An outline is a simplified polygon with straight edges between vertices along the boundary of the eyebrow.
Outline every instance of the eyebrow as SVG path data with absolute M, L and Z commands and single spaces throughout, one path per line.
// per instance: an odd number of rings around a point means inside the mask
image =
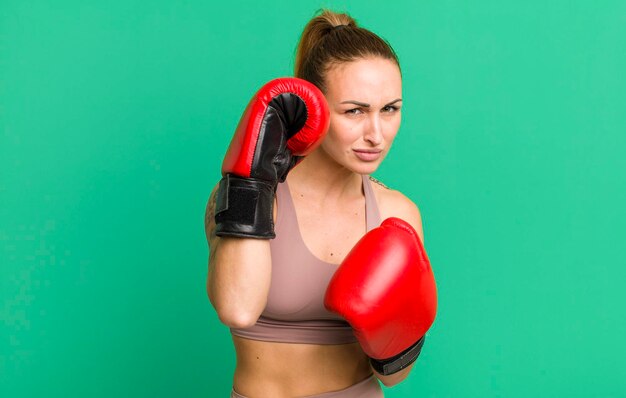
M 341 102 L 341 104 L 353 104 L 359 106 L 368 108 L 369 106 L 370 108 L 370 104 L 365 103 L 353 100 L 349 100 Z M 396 103 L 397 102 L 402 101 L 402 99 L 400 98 L 398 98 L 389 103 L 385 104 L 385 106 L 388 106 Z

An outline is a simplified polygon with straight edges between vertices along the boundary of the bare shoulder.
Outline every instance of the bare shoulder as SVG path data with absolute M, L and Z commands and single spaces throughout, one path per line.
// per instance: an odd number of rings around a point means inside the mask
M 370 176 L 371 185 L 373 189 L 379 208 L 380 215 L 382 221 L 390 217 L 394 217 L 402 219 L 412 225 L 424 243 L 424 237 L 421 213 L 419 207 L 410 199 L 402 193 L 387 186 L 378 180 Z

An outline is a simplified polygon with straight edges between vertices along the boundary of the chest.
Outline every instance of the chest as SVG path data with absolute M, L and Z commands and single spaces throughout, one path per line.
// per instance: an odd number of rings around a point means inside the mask
M 370 209 L 366 209 L 366 198 L 362 196 L 349 201 L 341 200 L 341 206 L 333 205 L 332 201 L 326 201 L 322 198 L 310 200 L 296 190 L 289 192 L 286 185 L 279 185 L 277 193 L 276 238 L 270 241 L 272 260 L 271 280 L 267 303 L 263 315 L 268 318 L 286 321 L 315 320 L 343 320 L 337 315 L 329 312 L 324 308 L 323 299 L 327 286 L 338 266 L 366 231 L 368 218 L 373 225 L 378 225 L 378 214 L 369 214 L 376 209 L 376 204 L 368 201 Z
M 365 203 L 364 199 L 359 199 L 339 207 L 315 206 L 294 200 L 295 210 L 301 238 L 304 245 L 318 259 L 327 263 L 337 264 L 341 262 L 352 248 L 366 232 Z

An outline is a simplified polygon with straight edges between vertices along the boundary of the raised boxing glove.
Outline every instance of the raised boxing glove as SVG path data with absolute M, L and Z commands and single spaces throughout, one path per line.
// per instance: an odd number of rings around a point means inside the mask
M 370 358 L 370 362 L 374 370 L 383 375 L 393 374 L 414 362 L 420 354 L 426 332 L 434 322 L 437 305 L 436 285 L 429 261 L 419 236 L 409 223 L 397 218 L 388 218 L 378 227 L 368 232 L 351 250 L 332 277 L 326 292 L 324 302 L 327 309 L 344 317 L 350 323 L 363 350 Z
M 222 166 L 222 175 L 217 192 L 215 219 L 216 227 L 216 235 L 266 239 L 275 238 L 273 220 L 273 204 L 277 184 L 285 180 L 288 172 L 306 155 L 312 151 L 320 144 L 328 129 L 329 123 L 329 110 L 325 98 L 319 89 L 310 82 L 297 78 L 279 78 L 266 83 L 254 96 L 244 112 L 224 158 Z

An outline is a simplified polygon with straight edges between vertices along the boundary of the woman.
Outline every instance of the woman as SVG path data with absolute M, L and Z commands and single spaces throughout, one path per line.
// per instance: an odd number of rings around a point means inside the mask
M 365 234 L 390 216 L 402 219 L 412 227 L 423 241 L 420 213 L 415 204 L 402 194 L 369 177 L 378 167 L 390 149 L 401 122 L 402 92 L 401 75 L 397 57 L 389 45 L 373 33 L 359 27 L 349 15 L 324 11 L 309 22 L 303 32 L 296 57 L 295 76 L 313 84 L 320 89 L 328 105 L 330 125 L 326 133 L 321 120 L 306 150 L 288 161 L 289 165 L 270 188 L 255 185 L 256 198 L 271 195 L 270 218 L 256 235 L 240 230 L 228 234 L 228 228 L 240 229 L 242 223 L 225 221 L 220 212 L 230 211 L 225 201 L 239 200 L 250 186 L 250 179 L 224 178 L 213 191 L 207 207 L 206 230 L 210 253 L 207 287 L 209 297 L 223 323 L 231 328 L 237 356 L 237 363 L 231 397 L 284 397 L 305 396 L 342 397 L 383 397 L 378 380 L 387 386 L 393 386 L 406 378 L 412 367 L 406 363 L 389 375 L 374 366 L 343 317 L 329 311 L 323 306 L 324 293 L 332 276 L 350 251 Z M 241 150 L 235 154 L 232 142 L 226 159 L 240 156 Z M 311 102 L 306 102 L 307 116 L 311 118 Z M 260 212 L 258 203 L 251 212 Z

